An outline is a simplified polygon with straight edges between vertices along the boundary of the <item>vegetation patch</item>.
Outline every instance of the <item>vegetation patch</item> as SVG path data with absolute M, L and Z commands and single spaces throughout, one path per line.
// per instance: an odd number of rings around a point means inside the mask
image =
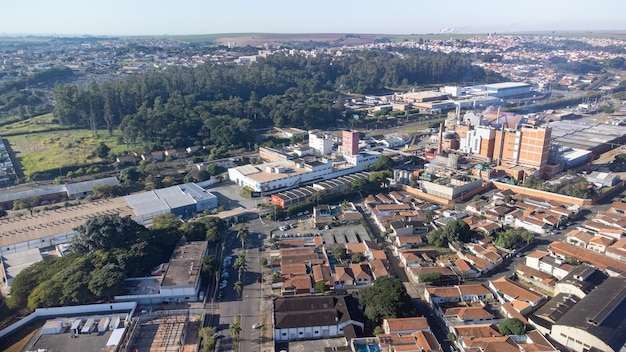
M 64 168 L 72 168 L 78 165 L 89 165 L 104 162 L 103 158 L 94 155 L 94 151 L 100 143 L 105 143 L 110 149 L 110 155 L 118 155 L 127 153 L 130 149 L 126 145 L 118 143 L 119 131 L 113 131 L 113 135 L 109 135 L 107 131 L 103 130 L 98 131 L 98 137 L 94 137 L 90 130 L 82 129 L 74 130 L 31 133 L 7 138 L 19 161 L 25 175 L 29 176 L 37 173 L 58 169 L 61 174 L 65 176 Z

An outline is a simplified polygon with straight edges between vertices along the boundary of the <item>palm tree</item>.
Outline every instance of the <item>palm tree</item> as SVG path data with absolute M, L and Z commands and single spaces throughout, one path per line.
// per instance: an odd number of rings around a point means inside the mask
M 238 340 L 241 330 L 240 323 L 238 319 L 236 319 L 230 327 L 230 332 L 233 339 L 234 340 Z
M 238 281 L 234 283 L 234 289 L 238 294 L 240 298 L 243 290 L 243 283 L 242 281 Z
M 247 268 L 247 264 L 244 252 L 241 252 L 240 254 L 234 262 L 233 267 L 238 270 L 240 276 L 241 276 L 241 272 L 245 271 Z
M 244 224 L 240 229 L 237 234 L 237 236 L 240 240 L 243 248 L 244 247 L 245 249 L 245 242 L 249 233 L 249 230 L 246 224 Z

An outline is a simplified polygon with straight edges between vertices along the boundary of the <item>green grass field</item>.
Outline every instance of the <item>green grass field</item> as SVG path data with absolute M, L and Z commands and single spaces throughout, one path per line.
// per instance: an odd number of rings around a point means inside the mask
M 33 173 L 65 167 L 95 163 L 102 161 L 100 158 L 92 156 L 94 148 L 102 141 L 111 148 L 111 152 L 118 155 L 126 153 L 128 149 L 126 145 L 118 144 L 118 138 L 122 133 L 116 129 L 111 137 L 106 130 L 97 130 L 98 138 L 94 137 L 91 131 L 86 129 L 79 129 L 50 131 L 64 127 L 51 121 L 53 115 L 48 114 L 0 127 L 0 136 L 12 133 L 23 133 L 18 135 L 3 137 L 7 139 L 20 162 L 25 175 L 32 175 Z

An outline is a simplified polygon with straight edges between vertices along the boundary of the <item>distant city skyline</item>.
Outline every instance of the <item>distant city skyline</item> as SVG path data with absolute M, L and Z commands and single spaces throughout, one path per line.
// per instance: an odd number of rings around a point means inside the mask
M 403 0 L 388 2 L 365 0 L 322 0 L 306 2 L 281 0 L 250 0 L 228 1 L 192 0 L 167 1 L 161 0 L 110 0 L 106 1 L 84 0 L 27 0 L 4 2 L 0 14 L 0 35 L 181 35 L 227 33 L 363 33 L 386 34 L 416 34 L 450 32 L 465 33 L 548 31 L 615 31 L 626 30 L 626 0 L 598 0 L 593 2 L 573 0 L 527 0 L 523 1 L 487 0 L 463 1 L 458 0 L 436 1 Z

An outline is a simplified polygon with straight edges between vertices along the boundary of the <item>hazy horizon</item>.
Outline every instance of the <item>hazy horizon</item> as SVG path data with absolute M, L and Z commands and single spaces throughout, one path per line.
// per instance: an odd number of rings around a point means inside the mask
M 492 0 L 477 0 L 472 2 L 453 0 L 439 3 L 402 0 L 388 4 L 369 0 L 347 0 L 341 1 L 319 0 L 314 3 L 301 3 L 283 0 L 223 2 L 192 0 L 181 0 L 175 4 L 162 0 L 110 0 L 106 2 L 83 0 L 32 0 L 5 4 L 0 15 L 0 36 L 40 35 L 61 36 L 141 36 L 231 34 L 244 33 L 303 34 L 326 33 L 385 34 L 401 35 L 439 33 L 475 34 L 486 33 L 555 32 L 613 32 L 626 31 L 626 22 L 622 19 L 626 11 L 626 2 L 617 0 L 599 0 L 592 3 L 580 1 L 553 0 L 549 1 L 528 0 L 518 4 Z

